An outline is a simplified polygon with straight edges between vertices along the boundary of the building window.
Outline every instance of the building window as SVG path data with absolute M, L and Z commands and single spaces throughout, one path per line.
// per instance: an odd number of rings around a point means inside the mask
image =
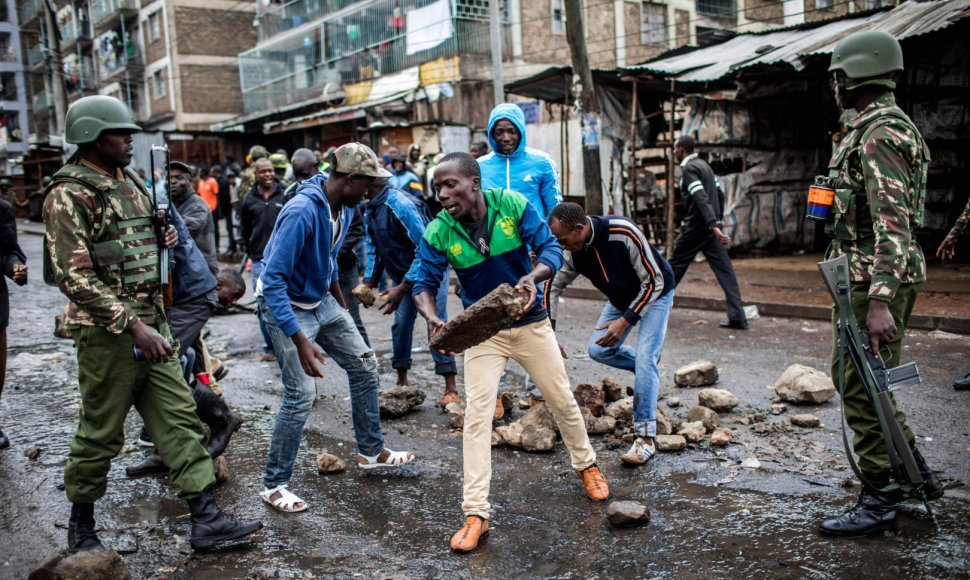
M 666 7 L 663 5 L 644 2 L 641 5 L 641 44 L 666 44 Z
M 148 15 L 149 40 L 152 42 L 159 40 L 161 36 L 161 16 L 160 11 L 155 11 Z
M 159 69 L 152 74 L 152 82 L 154 98 L 159 99 L 166 97 L 166 90 L 164 74 L 164 69 Z
M 552 32 L 556 34 L 565 34 L 565 26 L 566 18 L 563 0 L 551 0 Z
M 816 0 L 816 9 L 828 9 L 832 8 L 833 4 L 833 0 Z
M 723 17 L 731 16 L 735 13 L 734 0 L 696 0 L 696 8 L 697 12 L 708 16 Z

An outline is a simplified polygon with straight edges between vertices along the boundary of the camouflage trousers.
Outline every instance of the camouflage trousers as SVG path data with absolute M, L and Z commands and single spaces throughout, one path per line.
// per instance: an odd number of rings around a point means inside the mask
M 841 353 L 838 344 L 837 313 L 833 312 L 833 350 L 831 366 L 831 375 L 837 388 L 844 382 L 845 387 L 842 396 L 846 421 L 854 433 L 853 447 L 857 455 L 859 468 L 867 474 L 888 475 L 891 467 L 882 432 L 877 416 L 851 361 L 846 352 L 841 379 L 839 374 Z M 892 354 L 884 359 L 888 368 L 900 365 L 901 343 L 920 288 L 920 284 L 901 284 L 890 304 L 890 311 L 897 327 L 897 332 L 893 340 L 886 345 Z M 866 331 L 865 325 L 869 304 L 868 294 L 869 283 L 852 283 L 850 292 L 852 308 L 862 330 Z M 912 441 L 915 436 L 907 424 L 905 415 L 892 398 L 897 418 L 903 427 L 907 440 Z
M 133 404 L 141 416 L 165 465 L 171 466 L 171 479 L 178 488 L 179 498 L 193 499 L 214 483 L 212 460 L 202 445 L 203 431 L 189 386 L 185 383 L 178 360 L 174 356 L 161 364 L 134 360 L 133 339 L 129 333 L 113 334 L 102 327 L 85 326 L 73 331 L 77 351 L 81 404 L 78 427 L 71 445 L 64 473 L 65 490 L 70 501 L 76 503 L 92 503 L 105 494 L 111 461 L 121 450 L 124 444 L 124 421 Z M 169 328 L 164 322 L 159 328 L 162 335 L 171 340 Z

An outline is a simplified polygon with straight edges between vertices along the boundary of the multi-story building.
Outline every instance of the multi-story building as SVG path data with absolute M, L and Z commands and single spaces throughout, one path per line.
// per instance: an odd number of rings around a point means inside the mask
M 19 159 L 26 151 L 27 102 L 22 60 L 16 5 L 14 0 L 0 0 L 0 174 L 6 175 L 12 173 L 14 166 L 13 160 Z
M 128 104 L 147 133 L 175 133 L 175 155 L 203 162 L 217 162 L 224 153 L 221 139 L 207 135 L 210 125 L 243 113 L 236 66 L 238 53 L 255 44 L 256 35 L 252 25 L 255 3 L 224 0 L 55 0 L 56 13 L 47 15 L 46 0 L 25 0 L 20 5 L 21 28 L 30 76 L 28 86 L 33 99 L 32 122 L 33 142 L 59 144 L 63 128 L 58 126 L 55 84 L 62 82 L 65 105 L 87 94 L 113 95 Z

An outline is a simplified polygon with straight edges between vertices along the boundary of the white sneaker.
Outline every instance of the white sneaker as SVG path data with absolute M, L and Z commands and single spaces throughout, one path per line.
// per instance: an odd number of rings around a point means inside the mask
M 656 452 L 655 446 L 649 443 L 642 438 L 637 438 L 628 452 L 620 457 L 621 462 L 631 465 L 644 465 Z

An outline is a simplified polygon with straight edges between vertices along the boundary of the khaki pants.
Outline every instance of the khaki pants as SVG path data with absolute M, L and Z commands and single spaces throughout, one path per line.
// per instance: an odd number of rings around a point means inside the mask
M 570 389 L 570 384 L 551 323 L 546 319 L 540 322 L 504 330 L 485 342 L 466 350 L 464 370 L 467 405 L 464 423 L 463 442 L 463 456 L 464 474 L 462 509 L 466 516 L 475 515 L 488 519 L 490 505 L 488 501 L 491 473 L 491 431 L 499 381 L 510 357 L 518 362 L 533 379 L 558 423 L 563 440 L 570 453 L 572 466 L 580 471 L 595 463 L 596 457 L 589 440 L 580 410 Z

